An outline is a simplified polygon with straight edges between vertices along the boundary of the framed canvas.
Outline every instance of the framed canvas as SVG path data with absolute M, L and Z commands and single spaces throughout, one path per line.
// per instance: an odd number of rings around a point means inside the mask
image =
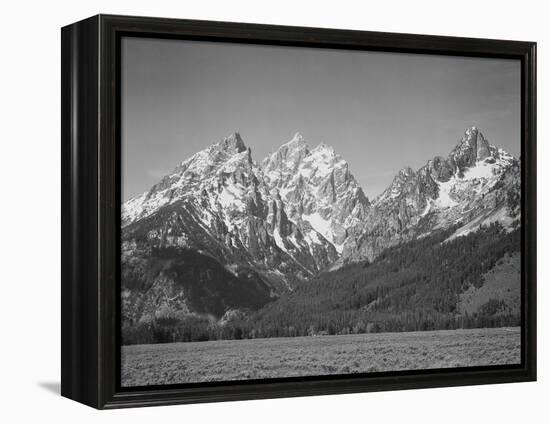
M 536 380 L 536 44 L 526 42 L 152 18 L 99 15 L 62 28 L 62 395 L 97 408 L 109 408 L 529 381 Z

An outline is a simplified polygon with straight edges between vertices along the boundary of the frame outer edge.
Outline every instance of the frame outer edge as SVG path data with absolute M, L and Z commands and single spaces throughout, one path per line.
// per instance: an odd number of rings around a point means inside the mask
M 526 76 L 528 87 L 526 91 L 527 98 L 525 102 L 527 107 L 525 119 L 527 137 L 526 144 L 529 154 L 526 167 L 530 173 L 527 178 L 525 190 L 528 194 L 526 208 L 529 221 L 525 228 L 529 252 L 526 273 L 528 285 L 526 303 L 529 307 L 528 313 L 526 317 L 527 329 L 527 342 L 528 346 L 526 364 L 531 381 L 537 381 L 537 45 L 534 41 L 529 47 L 526 57 L 528 72 Z
M 61 156 L 62 166 L 61 183 L 62 199 L 61 238 L 62 242 L 61 293 L 61 395 L 96 408 L 100 407 L 99 400 L 100 364 L 98 354 L 98 346 L 101 336 L 97 329 L 100 316 L 98 297 L 99 292 L 98 257 L 97 208 L 97 139 L 99 120 L 97 113 L 98 107 L 97 63 L 98 59 L 97 15 L 61 29 L 61 51 L 62 88 L 61 93 Z
M 314 395 L 530 381 L 536 378 L 536 162 L 536 43 L 475 39 L 262 25 L 105 15 L 98 15 L 62 29 L 62 395 L 99 409 Z M 530 254 L 526 264 L 526 301 L 529 306 L 524 314 L 528 328 L 524 336 L 526 360 L 522 368 L 509 371 L 482 371 L 453 376 L 453 372 L 415 376 L 378 377 L 353 380 L 344 378 L 332 381 L 262 384 L 254 386 L 232 385 L 216 388 L 146 390 L 134 392 L 119 391 L 117 384 L 116 311 L 116 251 L 118 218 L 113 219 L 118 209 L 120 158 L 117 149 L 119 123 L 115 122 L 117 83 L 114 69 L 116 64 L 116 33 L 134 31 L 154 35 L 162 34 L 204 36 L 214 40 L 253 43 L 256 37 L 266 44 L 276 44 L 377 50 L 389 46 L 387 51 L 405 51 L 422 53 L 482 56 L 510 55 L 524 60 L 525 96 L 522 100 L 526 162 L 530 167 L 522 190 L 527 201 L 526 209 L 528 241 L 525 248 Z

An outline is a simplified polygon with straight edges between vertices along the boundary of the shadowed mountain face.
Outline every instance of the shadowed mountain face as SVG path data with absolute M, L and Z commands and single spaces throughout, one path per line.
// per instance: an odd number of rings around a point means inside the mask
M 199 313 L 218 319 L 234 309 L 257 309 L 323 271 L 366 259 L 373 260 L 386 248 L 451 227 L 458 228 L 450 239 L 476 231 L 480 225 L 499 221 L 506 228 L 512 229 L 519 220 L 520 167 L 519 161 L 487 141 L 480 131 L 472 126 L 446 158 L 435 157 L 418 170 L 403 168 L 383 193 L 370 202 L 351 173 L 348 163 L 329 146 L 323 144 L 311 148 L 299 133 L 259 163 L 253 160 L 252 152 L 237 132 L 184 161 L 148 191 L 127 201 L 122 207 L 122 263 L 123 313 L 125 319 L 134 322 L 160 315 Z

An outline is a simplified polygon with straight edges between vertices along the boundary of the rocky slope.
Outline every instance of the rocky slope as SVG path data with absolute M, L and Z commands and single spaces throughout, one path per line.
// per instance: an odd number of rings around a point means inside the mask
M 341 253 L 348 229 L 357 225 L 364 220 L 370 203 L 350 171 L 348 163 L 329 146 L 321 144 L 311 150 L 298 132 L 291 141 L 283 145 L 262 162 L 262 166 L 267 184 L 278 191 L 285 205 L 289 219 L 302 229 L 313 228 L 334 246 L 337 251 Z

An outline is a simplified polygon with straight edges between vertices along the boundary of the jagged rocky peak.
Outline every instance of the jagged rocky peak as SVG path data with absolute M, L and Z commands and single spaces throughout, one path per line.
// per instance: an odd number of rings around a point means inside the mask
M 320 176 L 328 175 L 329 171 L 333 171 L 338 168 L 342 168 L 343 172 L 346 173 L 348 166 L 347 162 L 338 154 L 335 151 L 333 147 L 321 142 L 320 144 L 313 149 L 312 148 L 310 156 L 305 160 L 317 168 L 317 174 Z M 341 176 L 350 176 L 346 174 Z
M 389 199 L 401 198 L 406 195 L 424 195 L 433 199 L 437 198 L 439 193 L 439 184 L 448 182 L 457 179 L 461 180 L 467 175 L 483 175 L 495 168 L 495 172 L 499 172 L 500 166 L 490 168 L 487 166 L 497 163 L 502 155 L 505 160 L 501 165 L 505 167 L 511 157 L 502 150 L 492 146 L 477 127 L 473 126 L 466 130 L 458 143 L 446 158 L 437 156 L 430 160 L 416 172 L 410 167 L 405 167 L 399 171 L 388 188 L 382 194 L 378 199 L 385 201 Z M 425 204 L 422 199 L 420 205 Z
M 233 151 L 236 153 L 241 153 L 248 149 L 245 145 L 243 140 L 238 132 L 235 132 L 230 135 L 226 137 L 220 142 L 216 145 L 222 149 L 229 152 Z
M 406 166 L 402 168 L 401 168 L 396 175 L 392 181 L 389 188 L 395 187 L 399 187 L 410 180 L 414 179 L 416 177 L 416 173 L 410 166 Z
M 437 155 L 416 171 L 407 166 L 399 171 L 385 191 L 375 200 L 374 205 L 359 232 L 360 236 L 348 239 L 343 250 L 343 263 L 349 258 L 353 260 L 365 257 L 371 259 L 387 247 L 430 232 L 455 225 L 462 225 L 456 234 L 465 234 L 476 229 L 479 225 L 499 221 L 507 228 L 513 228 L 519 216 L 516 205 L 519 194 L 518 161 L 503 150 L 491 145 L 477 127 L 469 127 L 446 159 Z
M 454 148 L 449 154 L 447 158 L 441 156 L 437 156 L 427 162 L 427 164 L 418 171 L 416 175 L 426 177 L 429 175 L 434 182 L 439 182 L 443 183 L 448 181 L 455 175 L 461 178 L 467 169 L 474 167 L 481 162 L 494 163 L 500 156 L 500 150 L 494 146 L 490 145 L 488 141 L 477 127 L 473 126 L 466 130 L 464 134 Z M 409 172 L 410 176 L 414 175 Z
M 316 175 L 319 176 L 326 176 L 331 169 L 336 165 L 347 165 L 340 155 L 336 154 L 334 150 L 331 146 L 322 143 L 311 149 L 303 136 L 298 131 L 291 140 L 281 146 L 274 152 L 262 161 L 262 167 L 270 179 L 282 182 L 286 180 L 284 177 L 296 173 L 299 168 L 315 169 L 316 172 L 311 174 L 307 172 L 297 174 L 308 177 Z
M 296 132 L 293 137 L 290 141 L 285 144 L 290 145 L 300 145 L 307 144 L 305 140 L 305 139 L 300 132 Z
M 482 160 L 490 155 L 490 147 L 488 142 L 480 131 L 474 126 L 470 127 L 472 128 L 467 129 L 461 141 L 463 143 L 465 143 L 472 147 L 476 154 L 476 160 Z
M 262 161 L 262 167 L 267 174 L 272 178 L 277 174 L 279 176 L 285 172 L 292 172 L 298 167 L 304 158 L 310 154 L 310 149 L 303 136 L 298 131 L 291 140 L 281 146 Z M 268 174 L 273 173 L 273 175 Z
M 323 142 L 320 142 L 313 150 L 313 152 L 320 152 L 324 153 L 328 155 L 334 156 L 335 154 L 334 149 L 333 147 L 328 145 Z
M 398 174 L 396 178 L 403 180 L 407 180 L 415 176 L 415 171 L 409 166 L 404 166 L 398 173 Z
M 222 165 L 227 162 L 228 158 L 238 155 L 246 159 L 251 163 L 250 149 L 246 147 L 243 140 L 238 132 L 235 132 L 230 135 L 202 150 L 193 155 L 179 164 L 171 175 L 195 174 L 198 179 L 203 179 L 206 174 L 217 170 Z M 248 151 L 248 158 L 244 153 Z
M 456 147 L 450 153 L 449 158 L 461 174 L 465 168 L 468 168 L 474 165 L 478 162 L 490 157 L 495 160 L 498 154 L 498 150 L 493 146 L 490 145 L 488 141 L 475 125 L 466 130 Z
M 376 202 L 386 202 L 392 199 L 405 196 L 411 191 L 413 186 L 417 183 L 417 173 L 409 166 L 405 166 L 399 170 L 386 190 L 377 198 Z
M 263 161 L 262 167 L 266 180 L 270 186 L 278 188 L 282 200 L 285 205 L 285 211 L 290 221 L 296 223 L 306 235 L 313 229 L 327 240 L 339 251 L 348 234 L 347 230 L 362 220 L 369 205 L 368 200 L 350 171 L 348 163 L 327 144 L 321 143 L 311 150 L 301 133 L 297 133 L 291 140 L 283 145 Z
M 280 152 L 283 156 L 291 154 L 296 151 L 305 151 L 309 152 L 309 148 L 308 144 L 303 136 L 300 132 L 296 132 L 290 140 L 279 147 L 276 152 Z

